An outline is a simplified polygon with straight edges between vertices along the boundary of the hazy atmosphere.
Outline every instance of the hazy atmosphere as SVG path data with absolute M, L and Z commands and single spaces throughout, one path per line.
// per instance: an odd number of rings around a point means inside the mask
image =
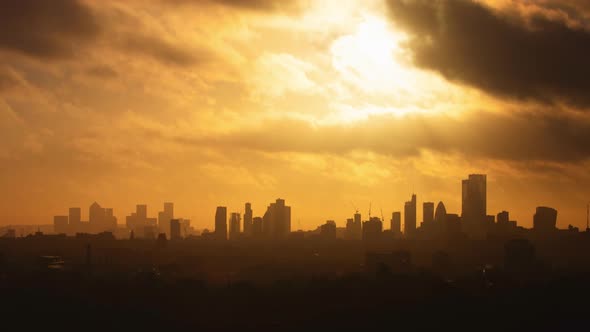
M 586 205 L 590 200 L 590 2 L 584 0 L 388 1 L 171 0 L 121 1 L 0 1 L 0 196 L 0 224 L 50 224 L 54 215 L 67 213 L 68 207 L 81 205 L 84 219 L 92 201 L 111 207 L 121 223 L 138 203 L 149 204 L 148 214 L 154 215 L 164 201 L 173 201 L 179 214 L 190 217 L 195 228 L 213 228 L 216 205 L 238 210 L 250 201 L 256 214 L 262 214 L 268 203 L 281 196 L 293 207 L 292 229 L 311 229 L 331 218 L 341 225 L 357 208 L 365 215 L 371 205 L 375 215 L 399 211 L 414 192 L 421 201 L 443 201 L 449 212 L 461 213 L 461 180 L 471 173 L 487 174 L 488 214 L 508 210 L 520 226 L 531 227 L 535 207 L 545 205 L 558 209 L 557 227 L 564 228 L 569 224 L 586 229 Z

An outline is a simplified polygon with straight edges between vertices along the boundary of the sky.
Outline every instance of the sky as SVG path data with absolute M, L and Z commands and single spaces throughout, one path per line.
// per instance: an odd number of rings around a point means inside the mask
M 422 201 L 443 201 L 450 213 L 461 213 L 461 180 L 472 173 L 488 174 L 488 215 L 507 210 L 520 226 L 531 227 L 535 206 L 549 206 L 558 209 L 558 228 L 571 224 L 585 229 L 587 204 L 590 200 L 590 6 L 586 0 L 306 0 L 87 0 L 0 0 L 0 224 L 50 224 L 53 216 L 66 214 L 69 206 L 82 206 L 85 220 L 92 201 L 113 209 L 121 224 L 140 202 L 148 205 L 148 215 L 155 217 L 165 201 L 174 201 L 177 216 L 190 218 L 196 228 L 213 228 L 215 206 L 227 206 L 229 211 L 243 212 L 245 202 L 252 202 L 254 215 L 262 215 L 268 204 L 280 196 L 292 207 L 292 229 L 312 229 L 330 219 L 342 227 L 355 211 L 389 219 L 416 192 L 420 211 Z

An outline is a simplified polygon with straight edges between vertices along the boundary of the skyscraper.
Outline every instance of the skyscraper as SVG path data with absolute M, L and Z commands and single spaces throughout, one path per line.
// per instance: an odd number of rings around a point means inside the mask
M 246 203 L 245 205 L 244 220 L 244 225 L 243 229 L 244 235 L 249 236 L 252 234 L 253 212 L 252 213 L 251 203 Z
M 178 219 L 171 219 L 170 222 L 170 239 L 173 240 L 177 240 L 181 239 L 181 221 Z
M 352 240 L 361 240 L 362 238 L 362 227 L 361 214 L 357 212 L 357 213 L 354 214 L 354 218 L 348 219 L 347 218 L 346 231 L 346 235 L 347 239 Z
M 81 208 L 77 207 L 71 207 L 73 208 L 69 208 L 69 214 L 68 218 L 69 222 L 69 232 L 74 233 L 78 232 L 80 231 L 81 219 Z
M 468 178 L 462 181 L 462 216 L 465 220 L 478 219 L 485 219 L 487 212 L 486 206 L 487 202 L 486 175 L 480 174 L 471 174 Z
M 557 210 L 549 207 L 537 207 L 534 215 L 533 222 L 533 230 L 537 232 L 542 232 L 547 233 L 556 230 Z
M 472 237 L 478 237 L 480 238 L 485 236 L 486 228 L 487 204 L 486 174 L 471 174 L 468 178 L 462 181 L 462 212 L 461 216 L 465 232 Z
M 147 219 L 147 205 L 143 204 L 140 204 L 136 205 L 136 216 L 139 220 L 144 221 Z
M 394 235 L 401 234 L 401 212 L 397 211 L 399 212 L 394 212 L 392 213 L 392 217 L 390 225 L 390 229 L 391 231 Z
M 164 205 L 164 210 L 158 213 L 158 227 L 161 233 L 162 232 L 171 235 L 170 230 L 171 230 L 170 223 L 171 221 L 174 217 L 174 204 L 171 202 L 165 202 Z
M 278 239 L 287 237 L 291 230 L 291 210 L 290 206 L 286 206 L 284 199 L 277 199 L 275 203 L 271 203 L 268 207 L 263 217 L 263 232 L 266 236 L 274 239 Z
M 238 239 L 240 235 L 240 213 L 231 213 L 231 215 L 229 225 L 229 238 L 232 240 Z
M 427 224 L 431 224 L 434 220 L 434 203 L 432 202 L 424 202 L 423 205 L 423 223 Z
M 416 201 L 416 195 L 413 193 L 411 201 L 405 202 L 404 209 L 404 232 L 406 236 L 412 236 L 416 229 L 416 208 L 417 210 Z
M 221 207 L 217 207 L 215 217 L 215 231 L 214 229 L 216 239 L 221 240 L 226 240 L 227 238 L 227 207 L 223 207 L 219 206 Z

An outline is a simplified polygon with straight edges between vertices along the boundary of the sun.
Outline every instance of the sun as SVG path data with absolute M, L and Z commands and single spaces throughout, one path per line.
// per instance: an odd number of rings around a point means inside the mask
M 400 46 L 407 37 L 401 33 L 393 31 L 384 19 L 374 16 L 366 15 L 353 34 L 342 36 L 334 41 L 331 48 L 332 58 L 332 64 L 335 70 L 339 72 L 345 80 L 355 84 L 366 92 L 377 92 L 390 91 L 394 89 L 409 89 L 413 80 L 411 76 L 411 72 L 404 63 L 408 56 L 407 51 Z

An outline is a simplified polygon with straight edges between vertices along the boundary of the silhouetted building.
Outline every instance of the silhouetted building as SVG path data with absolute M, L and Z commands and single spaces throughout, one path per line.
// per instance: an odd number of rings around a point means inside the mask
M 164 205 L 164 209 L 158 213 L 158 227 L 160 231 L 166 234 L 171 235 L 171 224 L 170 226 L 171 221 L 174 217 L 174 204 L 171 202 L 165 202 Z M 173 238 L 170 236 L 171 240 Z
M 252 235 L 253 214 L 253 212 L 251 207 L 251 203 L 246 203 L 245 206 L 244 219 L 243 223 L 244 223 L 243 231 L 245 236 L 247 236 L 247 237 Z
M 263 231 L 266 237 L 276 239 L 285 238 L 291 233 L 291 208 L 285 205 L 285 201 L 282 199 L 277 199 L 275 203 L 271 203 L 268 207 L 263 217 Z
M 346 238 L 350 240 L 361 240 L 362 238 L 362 227 L 361 214 L 357 212 L 356 214 L 355 212 L 354 218 L 348 219 L 347 218 L 346 231 Z
M 447 214 L 446 209 L 443 202 L 442 201 L 437 204 L 437 205 L 434 218 L 435 223 L 440 224 L 444 224 L 446 219 Z
M 434 220 L 434 203 L 432 202 L 424 202 L 423 205 L 423 223 L 430 224 L 432 224 Z
M 75 234 L 77 232 L 82 231 L 80 230 L 81 218 L 81 208 L 77 207 L 71 207 L 73 208 L 69 208 L 69 214 L 68 218 L 69 222 L 69 233 Z
M 216 239 L 221 240 L 226 240 L 227 238 L 227 207 L 223 207 L 219 206 L 221 207 L 217 207 L 215 217 L 215 231 L 214 229 Z
M 404 232 L 406 236 L 411 236 L 415 233 L 416 229 L 416 208 L 417 210 L 416 201 L 416 195 L 413 193 L 411 201 L 405 202 L 404 209 Z
M 336 238 L 336 225 L 335 221 L 331 220 L 327 220 L 325 224 L 320 226 L 320 235 L 322 239 L 327 240 L 335 240 Z
M 147 218 L 147 205 L 143 204 L 139 204 L 137 205 L 136 206 L 136 214 L 138 219 L 142 221 L 146 220 Z
M 68 231 L 68 216 L 54 216 L 54 232 L 58 234 L 66 234 Z
M 378 217 L 371 217 L 369 221 L 365 221 L 363 224 L 363 240 L 369 242 L 375 242 L 380 241 L 383 229 L 382 222 Z
M 401 212 L 397 211 L 392 213 L 392 217 L 390 227 L 391 231 L 394 236 L 397 235 L 401 234 Z
M 105 215 L 105 209 L 100 206 L 97 202 L 95 202 L 90 206 L 89 211 L 89 221 L 92 231 L 97 231 L 101 229 L 104 223 Z
M 171 219 L 170 222 L 170 239 L 173 240 L 180 240 L 181 238 L 181 220 L 179 219 Z
M 240 221 L 241 223 L 240 213 L 231 213 L 231 215 L 229 225 L 229 237 L 231 240 L 235 240 L 239 238 L 240 236 Z
M 556 230 L 557 210 L 549 207 L 537 207 L 534 215 L 533 222 L 533 230 L 540 232 L 546 233 L 551 232 Z
M 253 218 L 252 227 L 252 236 L 258 238 L 262 236 L 263 232 L 263 219 L 260 217 L 255 217 Z
M 486 230 L 487 202 L 486 175 L 482 174 L 471 174 L 468 178 L 462 181 L 462 212 L 461 217 L 463 224 L 464 231 L 471 237 L 480 238 L 485 237 Z

